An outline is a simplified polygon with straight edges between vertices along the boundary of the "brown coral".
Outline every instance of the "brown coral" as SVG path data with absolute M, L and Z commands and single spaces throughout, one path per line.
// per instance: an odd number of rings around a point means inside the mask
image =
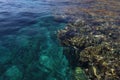
M 86 24 L 84 26 L 83 23 L 84 22 L 86 21 L 81 22 L 80 20 L 79 24 L 72 24 L 71 23 L 72 27 L 68 25 L 69 28 L 67 28 L 64 30 L 59 31 L 58 36 L 61 42 L 64 46 L 66 46 L 70 47 L 69 52 L 65 53 L 65 54 L 70 62 L 73 62 L 70 60 L 74 60 L 73 63 L 71 63 L 72 66 L 76 64 L 77 65 L 73 67 L 79 67 L 77 66 L 82 67 L 89 79 L 94 80 L 119 80 L 120 78 L 120 57 L 119 53 L 120 49 L 119 43 L 120 45 L 120 38 L 114 36 L 119 36 L 120 34 L 120 33 L 115 30 L 120 30 L 119 27 L 114 26 L 114 27 L 109 25 L 107 27 L 105 23 L 102 27 L 100 26 L 90 26 Z M 74 59 L 71 59 L 72 56 L 74 56 Z M 71 57 L 67 56 L 70 55 L 71 55 Z M 108 34 L 109 32 L 109 36 Z M 77 63 L 74 63 L 75 62 Z

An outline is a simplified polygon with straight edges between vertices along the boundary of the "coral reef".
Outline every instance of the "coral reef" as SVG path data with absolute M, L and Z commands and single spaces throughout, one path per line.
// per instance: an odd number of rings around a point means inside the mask
M 65 10 L 64 10 L 68 17 L 71 17 L 72 21 L 71 19 L 72 22 L 68 23 L 68 25 L 63 29 L 58 31 L 58 37 L 60 41 L 60 42 L 64 47 L 64 53 L 69 61 L 70 65 L 73 69 L 73 73 L 75 74 L 76 68 L 80 67 L 85 73 L 85 75 L 87 75 L 88 80 L 120 80 L 120 37 L 119 38 L 120 32 L 120 25 L 119 20 L 120 22 L 120 15 L 119 11 L 120 4 L 119 6 L 120 1 L 116 0 L 87 0 L 81 1 L 77 0 L 78 2 L 83 4 L 83 6 L 73 7 L 66 8 Z M 75 80 L 81 80 L 77 78 L 81 76 L 79 76 L 73 75 Z M 84 6 L 85 4 L 86 6 L 86 7 Z
M 58 31 L 58 37 L 61 43 L 64 47 L 68 47 L 69 48 L 65 48 L 64 52 L 71 65 L 74 69 L 75 71 L 75 68 L 80 67 L 83 69 L 88 78 L 88 79 L 93 80 L 119 80 L 120 78 L 120 36 L 119 38 L 120 32 L 119 32 L 120 30 L 119 25 L 114 24 L 114 25 L 109 24 L 109 22 L 105 21 L 107 22 L 103 23 L 98 22 L 98 24 L 100 23 L 100 25 L 94 25 L 88 24 L 89 23 L 85 20 L 79 19 L 80 20 L 76 20 L 76 22 L 70 24 L 69 23 L 65 29 L 61 30 Z M 76 79 L 79 80 L 81 79 Z

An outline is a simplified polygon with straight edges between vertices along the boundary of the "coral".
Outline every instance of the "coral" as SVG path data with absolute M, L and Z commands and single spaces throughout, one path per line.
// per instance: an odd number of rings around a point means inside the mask
M 78 20 L 77 22 L 67 25 L 67 27 L 65 29 L 58 31 L 58 37 L 61 43 L 64 47 L 68 47 L 69 48 L 65 48 L 64 53 L 69 61 L 72 67 L 74 67 L 74 71 L 76 71 L 77 67 L 79 69 L 78 67 L 81 67 L 85 73 L 87 75 L 88 79 L 93 80 L 119 80 L 120 78 L 120 57 L 119 53 L 120 49 L 120 37 L 116 37 L 120 35 L 119 29 L 120 30 L 119 26 L 115 24 L 113 25 L 112 25 L 108 23 L 103 23 L 102 26 L 98 25 L 94 25 L 87 24 L 87 21 L 83 20 Z M 74 75 L 76 77 L 74 78 L 78 78 L 81 76 L 77 77 Z M 73 73 L 75 74 L 77 73 Z M 77 79 L 79 80 L 81 79 Z

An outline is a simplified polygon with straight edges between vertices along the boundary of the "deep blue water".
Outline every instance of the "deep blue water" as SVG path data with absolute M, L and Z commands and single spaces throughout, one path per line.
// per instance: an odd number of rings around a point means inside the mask
M 66 4 L 63 2 L 58 2 L 47 0 L 0 0 L 0 80 L 70 80 L 70 73 L 67 60 L 63 54 L 63 49 L 60 45 L 57 38 L 56 31 L 63 28 L 67 24 L 63 21 L 56 21 L 54 15 L 55 10 L 59 11 L 58 9 L 64 6 L 60 6 Z M 57 3 L 58 4 L 60 5 L 58 7 Z
M 57 37 L 57 30 L 64 28 L 66 24 L 67 20 L 64 15 L 61 19 L 59 19 L 61 15 L 62 14 L 67 14 L 65 13 L 64 13 L 64 9 L 70 7 L 74 7 L 78 5 L 78 3 L 74 2 L 69 2 L 69 0 L 59 0 L 61 1 L 55 0 L 0 0 L 0 80 L 71 80 L 70 71 L 69 65 L 67 60 L 63 54 L 63 48 L 59 43 Z M 87 6 L 82 4 L 81 4 L 81 6 Z M 56 17 L 57 14 L 57 19 Z

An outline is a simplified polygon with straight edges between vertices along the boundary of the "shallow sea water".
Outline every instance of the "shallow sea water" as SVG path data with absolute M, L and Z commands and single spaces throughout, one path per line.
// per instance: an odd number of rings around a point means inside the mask
M 63 47 L 61 47 L 57 38 L 57 33 L 56 35 L 57 30 L 64 28 L 67 22 L 66 19 L 60 19 L 55 19 L 55 15 L 59 16 L 62 12 L 62 9 L 65 8 L 78 5 L 77 3 L 72 3 L 68 1 L 70 0 L 63 0 L 59 1 L 55 0 L 0 0 L 0 80 L 71 80 L 71 75 L 69 66 L 68 62 L 66 58 L 63 54 Z M 85 5 L 80 5 L 83 6 L 87 6 Z
M 0 0 L 0 80 L 69 80 L 68 62 L 63 54 L 63 49 L 58 43 L 56 32 L 58 29 L 62 29 L 65 25 L 67 23 L 54 21 L 53 10 L 56 6 L 49 0 L 50 1 L 40 0 Z

